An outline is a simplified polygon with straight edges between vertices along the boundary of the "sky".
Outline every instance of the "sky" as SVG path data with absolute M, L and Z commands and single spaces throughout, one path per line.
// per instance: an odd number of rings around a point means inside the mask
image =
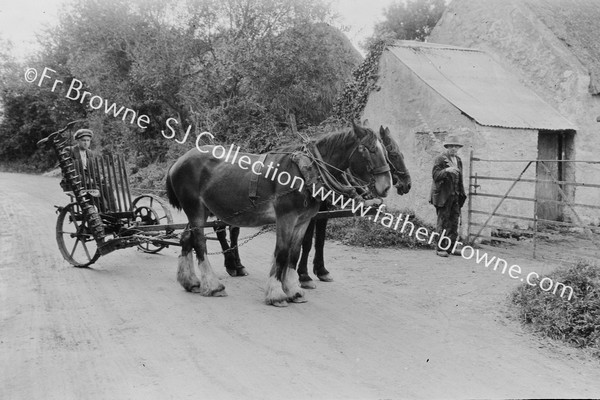
M 36 48 L 35 39 L 35 33 L 40 31 L 44 25 L 54 25 L 58 19 L 60 5 L 66 0 L 0 0 L 0 39 L 10 39 L 13 43 L 16 56 L 21 59 Z M 338 24 L 357 49 L 364 54 L 358 44 L 371 35 L 375 23 L 383 19 L 383 9 L 394 2 L 394 0 L 332 0 L 332 8 L 339 13 L 341 18 Z

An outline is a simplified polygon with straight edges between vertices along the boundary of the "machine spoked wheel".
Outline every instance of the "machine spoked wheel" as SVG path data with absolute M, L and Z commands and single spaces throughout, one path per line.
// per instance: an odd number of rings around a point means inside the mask
M 163 200 L 156 196 L 152 195 L 141 195 L 132 201 L 132 207 L 134 215 L 134 222 L 144 225 L 163 225 L 172 224 L 173 220 L 171 212 L 169 208 Z M 165 245 L 155 244 L 150 241 L 139 244 L 137 248 L 146 253 L 156 253 L 166 247 Z
M 100 255 L 98 251 L 96 242 L 84 219 L 81 209 L 77 203 L 71 203 L 62 209 L 58 215 L 56 229 L 56 236 L 58 247 L 65 260 L 76 267 L 86 267 L 92 264 L 98 259 Z

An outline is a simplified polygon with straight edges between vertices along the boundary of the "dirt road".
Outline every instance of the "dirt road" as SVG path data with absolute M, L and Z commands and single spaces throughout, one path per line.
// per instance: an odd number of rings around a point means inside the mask
M 210 257 L 230 295 L 224 298 L 207 298 L 185 292 L 175 280 L 178 249 L 171 248 L 158 255 L 147 255 L 133 249 L 121 250 L 101 258 L 92 269 L 72 269 L 61 257 L 54 241 L 55 205 L 67 203 L 56 178 L 0 173 L 0 399 L 343 399 L 600 397 L 600 364 L 580 351 L 533 337 L 507 317 L 506 296 L 518 282 L 460 257 L 441 259 L 429 251 L 360 249 L 328 242 L 325 257 L 336 282 L 319 284 L 317 289 L 307 293 L 308 302 L 281 309 L 263 304 L 263 290 L 274 242 L 272 233 L 264 234 L 240 249 L 250 276 L 233 279 L 226 274 L 219 256 Z M 524 269 L 544 273 L 553 268 L 522 259 L 515 259 Z M 218 250 L 212 241 L 208 251 Z M 242 238 L 253 231 L 242 230 Z

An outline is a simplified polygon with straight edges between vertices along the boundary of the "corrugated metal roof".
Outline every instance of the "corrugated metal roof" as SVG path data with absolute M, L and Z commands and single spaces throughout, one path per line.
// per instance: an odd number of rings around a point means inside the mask
M 561 115 L 552 107 L 531 90 L 524 86 L 483 51 L 437 44 L 408 41 L 399 41 L 388 48 L 396 57 L 428 85 L 463 112 L 481 125 L 490 126 L 543 130 L 577 130 L 576 126 Z

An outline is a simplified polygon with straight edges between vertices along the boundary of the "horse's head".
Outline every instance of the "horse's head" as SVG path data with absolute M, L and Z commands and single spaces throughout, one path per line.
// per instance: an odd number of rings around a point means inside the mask
M 359 142 L 355 152 L 354 150 L 349 158 L 351 172 L 354 177 L 363 182 L 373 182 L 377 196 L 386 197 L 392 182 L 390 172 L 390 168 L 387 161 L 387 153 L 383 145 L 374 132 L 370 129 L 357 126 L 353 123 L 353 131 Z
M 405 165 L 403 155 L 397 143 L 391 136 L 389 128 L 380 126 L 380 131 L 379 131 L 381 140 L 387 152 L 389 165 L 390 165 L 393 182 L 393 184 L 396 188 L 399 195 L 407 194 L 411 188 L 411 178 L 408 170 Z

